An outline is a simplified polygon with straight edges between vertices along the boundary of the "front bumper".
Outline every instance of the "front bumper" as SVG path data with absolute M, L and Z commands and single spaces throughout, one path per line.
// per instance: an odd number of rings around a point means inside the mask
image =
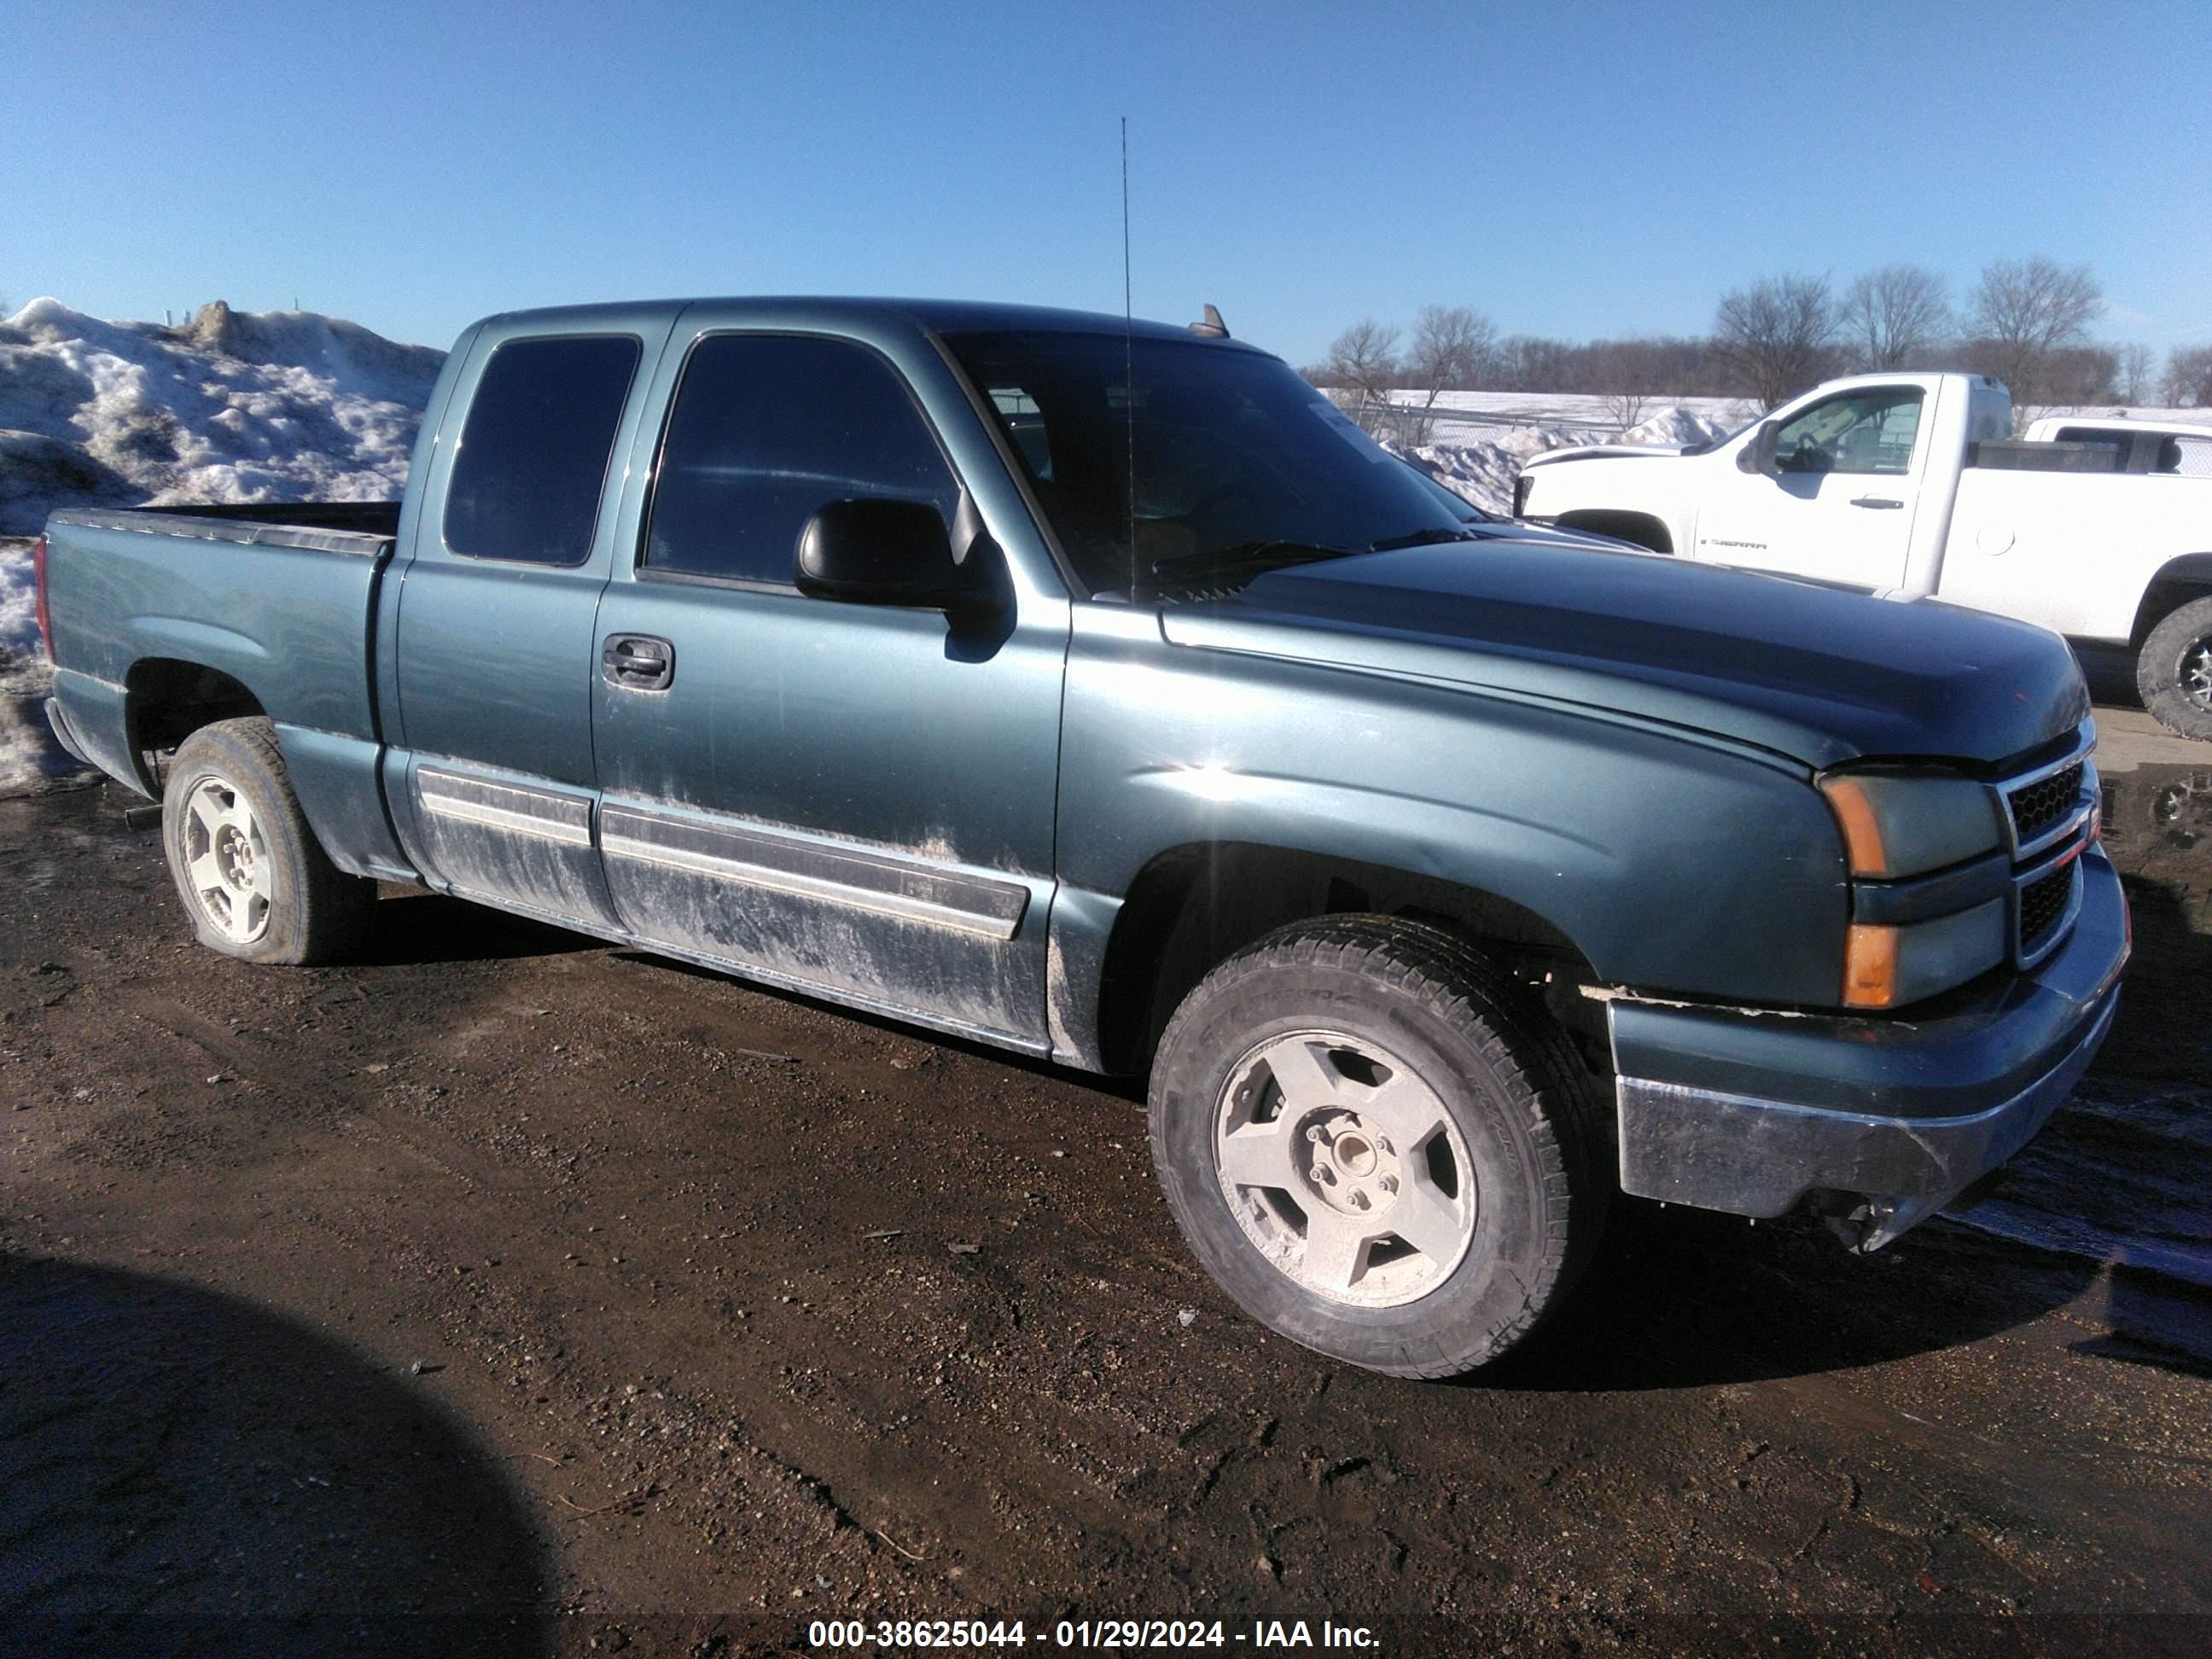
M 1617 998 L 1608 1004 L 1618 1084 L 1621 1186 L 1632 1194 L 1760 1218 L 1784 1214 L 1815 1194 L 1844 1200 L 1857 1248 L 1871 1251 L 1893 1240 L 2018 1152 L 2070 1093 L 2110 1029 L 2130 949 L 2129 919 L 2118 874 L 2100 850 L 2084 854 L 2082 906 L 2068 940 L 2034 971 L 1926 1019 L 1814 1016 Z

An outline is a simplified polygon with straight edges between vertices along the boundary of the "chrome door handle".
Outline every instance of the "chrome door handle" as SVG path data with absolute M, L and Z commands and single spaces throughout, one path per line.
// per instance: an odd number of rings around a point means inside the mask
M 1851 499 L 1850 504 L 1856 507 L 1876 509 L 1900 509 L 1904 504 L 1901 500 L 1871 496 L 1863 496 Z

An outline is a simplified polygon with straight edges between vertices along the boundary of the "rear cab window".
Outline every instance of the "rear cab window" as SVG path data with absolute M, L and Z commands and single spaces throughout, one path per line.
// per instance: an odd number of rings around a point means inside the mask
M 441 534 L 448 550 L 469 558 L 557 566 L 580 565 L 590 553 L 617 434 L 641 355 L 641 341 L 631 335 L 593 335 L 517 339 L 501 343 L 484 367 L 470 404 L 447 488 Z

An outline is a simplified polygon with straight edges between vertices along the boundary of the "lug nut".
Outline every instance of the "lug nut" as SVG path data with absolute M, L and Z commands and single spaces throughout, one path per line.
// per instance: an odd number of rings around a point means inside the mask
M 1387 1138 L 1378 1135 L 1374 1141 L 1378 1153 L 1387 1156 L 1392 1153 L 1392 1147 Z
M 1306 1137 L 1310 1142 L 1319 1144 L 1323 1143 L 1326 1138 L 1322 1129 L 1319 1125 L 1310 1127 L 1306 1132 Z
M 1313 1172 L 1315 1177 L 1324 1184 L 1334 1185 L 1336 1178 L 1334 1171 L 1326 1165 L 1316 1165 Z
M 1380 1177 L 1377 1185 L 1385 1194 L 1394 1194 L 1397 1192 L 1399 1182 L 1395 1176 L 1385 1174 Z
M 1370 1206 L 1370 1200 L 1364 1190 L 1355 1188 L 1347 1193 L 1348 1200 L 1355 1208 L 1364 1211 Z

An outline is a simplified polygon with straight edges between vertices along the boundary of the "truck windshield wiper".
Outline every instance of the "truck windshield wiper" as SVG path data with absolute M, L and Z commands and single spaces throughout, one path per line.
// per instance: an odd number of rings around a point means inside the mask
M 1430 544 L 1480 540 L 1485 538 L 1480 533 L 1468 528 L 1451 529 L 1437 527 L 1419 530 L 1398 536 L 1381 538 L 1370 543 L 1364 550 L 1370 552 L 1390 550 Z
M 1349 556 L 1350 550 L 1310 544 L 1284 539 L 1251 541 L 1198 553 L 1178 555 L 1153 560 L 1149 572 L 1156 583 L 1242 574 L 1292 565 Z

